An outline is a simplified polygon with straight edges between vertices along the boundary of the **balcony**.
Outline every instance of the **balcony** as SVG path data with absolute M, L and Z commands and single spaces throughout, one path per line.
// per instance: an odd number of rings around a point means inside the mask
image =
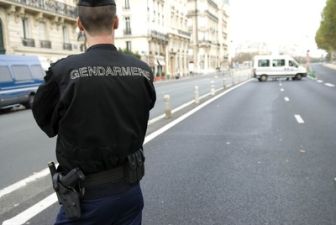
M 68 50 L 71 51 L 72 49 L 72 44 L 70 43 L 63 43 L 63 48 L 64 50 Z
M 210 40 L 199 40 L 198 44 L 200 48 L 201 47 L 210 48 L 212 43 Z
M 154 30 L 152 30 L 151 33 L 150 32 L 152 38 L 155 39 L 156 39 L 166 44 L 168 43 L 168 37 L 167 35 Z
M 21 5 L 22 7 L 31 11 L 35 11 L 36 10 L 38 12 L 42 10 L 50 13 L 59 15 L 72 18 L 74 21 L 78 15 L 76 7 L 62 3 L 62 2 L 51 0 L 0 0 L 0 5 L 5 5 L 10 6 L 14 5 L 11 3 L 15 3 L 15 5 L 19 6 Z
M 40 40 L 40 47 L 42 48 L 46 48 L 51 49 L 51 41 L 47 40 Z
M 192 33 L 188 32 L 178 29 L 178 34 L 183 35 L 189 37 L 192 35 L 190 34 Z
M 23 38 L 22 41 L 23 46 L 30 47 L 35 47 L 35 40 L 30 38 Z

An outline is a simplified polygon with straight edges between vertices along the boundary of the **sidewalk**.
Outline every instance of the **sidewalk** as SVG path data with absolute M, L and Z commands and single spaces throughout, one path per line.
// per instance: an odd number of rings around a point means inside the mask
M 331 69 L 332 69 L 336 70 L 336 64 L 326 63 L 323 64 L 323 65 Z

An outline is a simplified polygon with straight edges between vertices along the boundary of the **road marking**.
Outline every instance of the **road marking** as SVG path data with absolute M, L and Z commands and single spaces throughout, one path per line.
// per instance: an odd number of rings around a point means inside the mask
M 178 107 L 174 109 L 172 109 L 172 114 L 173 114 L 181 110 L 182 109 L 191 105 L 196 102 L 194 101 L 196 100 L 192 100 L 190 101 L 185 103 Z M 161 114 L 161 115 L 154 118 L 148 121 L 148 125 L 150 125 L 164 118 L 165 118 L 166 115 L 165 114 Z M 210 93 L 206 93 L 208 94 L 205 94 L 199 97 L 199 100 L 203 100 L 202 99 L 207 97 L 211 94 Z M 221 91 L 224 88 L 218 88 L 220 89 L 216 89 L 215 92 Z
M 300 115 L 299 114 L 295 114 L 295 118 L 299 124 L 303 124 L 304 122 L 304 121 Z
M 2 225 L 22 225 L 30 219 L 52 205 L 57 202 L 57 197 L 55 192 L 44 199 L 12 218 L 9 219 L 3 222 Z M 210 99 L 175 120 L 162 127 L 156 131 L 146 136 L 144 141 L 144 145 L 176 125 L 212 102 L 235 89 L 251 81 L 252 79 L 243 82 L 237 85 Z
M 325 83 L 326 86 L 331 87 L 335 87 L 335 85 L 330 83 Z
M 46 176 L 49 174 L 49 169 L 47 168 L 39 172 L 35 173 L 32 175 L 11 185 L 1 190 L 0 191 L 0 198 L 7 194 L 8 194 L 29 184 L 30 183 Z
M 55 193 L 50 195 L 36 204 L 29 208 L 24 211 L 16 216 L 10 219 L 3 222 L 2 225 L 19 225 L 24 223 L 38 214 L 53 204 L 57 202 L 57 197 Z
M 318 83 L 323 83 L 323 80 L 317 80 Z
M 28 184 L 46 176 L 49 175 L 49 169 L 47 168 L 39 172 L 37 172 L 30 176 L 11 185 L 1 190 L 0 191 L 0 198 L 23 187 L 28 185 Z M 172 110 L 173 114 L 186 107 L 194 103 L 195 101 L 194 100 L 187 102 Z M 163 115 L 158 116 L 155 118 L 151 119 L 148 123 L 148 125 L 150 125 L 164 118 L 166 114 L 161 114 Z M 209 96 L 211 94 L 209 93 L 200 96 L 200 100 Z M 224 88 L 220 88 L 216 90 L 216 92 L 221 90 Z M 57 167 L 58 164 L 54 165 Z
M 280 91 L 283 92 L 284 92 L 284 88 L 281 88 Z
M 248 82 L 249 82 L 253 79 L 250 79 L 237 85 L 231 88 L 212 98 L 193 109 L 185 114 L 181 116 L 175 120 L 162 127 L 156 131 L 146 136 L 144 143 L 145 144 L 149 142 L 153 139 L 160 135 L 179 123 L 204 107 L 214 101 L 226 94 Z
M 291 100 L 287 97 L 284 97 L 284 99 L 287 103 L 288 102 Z

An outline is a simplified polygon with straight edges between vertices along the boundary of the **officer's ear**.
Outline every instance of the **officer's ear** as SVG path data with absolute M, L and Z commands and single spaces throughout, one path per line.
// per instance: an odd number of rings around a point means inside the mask
M 119 21 L 118 16 L 115 16 L 115 17 L 113 21 L 113 29 L 117 29 L 119 25 Z
M 80 31 L 84 31 L 84 27 L 81 22 L 78 16 L 77 18 L 77 25 Z

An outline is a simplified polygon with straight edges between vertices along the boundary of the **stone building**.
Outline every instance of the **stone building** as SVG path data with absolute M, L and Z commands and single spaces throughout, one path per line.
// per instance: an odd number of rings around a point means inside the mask
M 76 27 L 76 18 L 77 14 L 76 7 L 77 0 L 65 0 L 61 1 L 47 0 L 0 0 L 0 54 L 6 54 L 29 55 L 35 55 L 39 56 L 43 63 L 49 63 L 71 54 L 79 53 L 82 46 L 78 40 L 79 33 Z
M 192 67 L 194 72 L 210 72 L 226 67 L 228 64 L 228 22 L 229 18 L 228 13 L 228 6 L 227 1 L 221 0 L 188 0 L 188 7 L 189 29 L 192 34 L 191 39 L 189 57 L 190 67 Z
M 169 77 L 182 76 L 189 73 L 188 69 L 187 56 L 190 35 L 187 29 L 187 12 L 186 8 L 176 6 L 186 6 L 187 0 L 176 0 L 172 1 L 162 0 L 117 0 L 117 13 L 119 17 L 119 28 L 116 32 L 116 39 L 115 43 L 118 48 L 125 49 L 139 54 L 143 60 L 149 64 L 157 78 L 157 79 Z

